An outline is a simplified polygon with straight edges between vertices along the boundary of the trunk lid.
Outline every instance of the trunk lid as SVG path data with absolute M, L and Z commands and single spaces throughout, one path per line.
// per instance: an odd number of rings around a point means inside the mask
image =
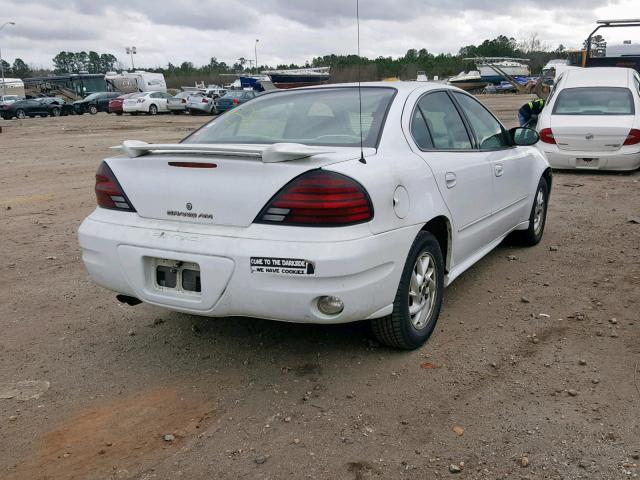
M 634 117 L 630 115 L 611 116 L 593 115 L 551 115 L 550 126 L 559 149 L 570 151 L 609 152 L 620 149 L 632 128 Z
M 219 155 L 185 154 L 150 154 L 134 158 L 124 157 L 110 158 L 107 162 L 138 214 L 144 218 L 203 224 L 246 227 L 250 225 L 269 200 L 288 182 L 304 172 L 336 163 L 360 158 L 359 148 L 328 147 L 332 152 L 298 160 L 275 163 L 265 163 L 259 158 L 242 158 Z M 215 164 L 214 168 L 200 168 L 173 166 L 169 163 Z M 366 148 L 369 154 L 375 150 Z

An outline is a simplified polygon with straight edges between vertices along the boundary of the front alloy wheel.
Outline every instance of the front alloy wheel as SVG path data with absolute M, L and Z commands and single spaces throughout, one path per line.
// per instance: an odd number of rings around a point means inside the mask
M 549 192 L 547 181 L 543 176 L 539 182 L 535 195 L 529 218 L 529 226 L 526 230 L 515 232 L 520 243 L 526 246 L 535 246 L 540 242 L 543 236 L 545 227 L 548 204 Z
M 93 105 L 92 104 L 89 108 L 89 113 L 92 115 L 94 115 L 98 113 L 98 109 L 97 106 Z
M 149 114 L 152 115 L 156 115 L 158 113 L 158 109 L 156 105 L 152 104 L 149 108 Z
M 24 119 L 26 118 L 26 114 L 24 110 L 22 109 L 17 109 L 16 112 L 16 117 L 19 119 Z
M 444 285 L 444 263 L 440 246 L 435 237 L 429 232 L 420 232 L 413 243 L 405 264 L 394 302 L 392 314 L 383 318 L 372 320 L 372 327 L 374 334 L 379 341 L 390 346 L 405 349 L 414 349 L 419 347 L 427 340 L 434 330 L 442 304 Z

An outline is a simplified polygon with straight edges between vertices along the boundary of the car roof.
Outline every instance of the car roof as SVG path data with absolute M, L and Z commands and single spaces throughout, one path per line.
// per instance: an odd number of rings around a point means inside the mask
M 391 88 L 395 89 L 401 97 L 406 98 L 413 92 L 418 89 L 422 89 L 423 91 L 447 89 L 464 93 L 462 89 L 443 82 L 403 81 L 378 81 L 374 82 L 363 82 L 359 85 L 364 88 L 372 87 Z M 309 90 L 331 88 L 357 88 L 359 84 L 356 81 L 351 83 L 344 83 L 328 84 L 291 89 L 292 90 L 271 90 L 263 93 L 268 94 L 280 91 L 294 91 Z
M 598 86 L 619 87 L 628 87 L 634 71 L 631 69 L 619 67 L 591 67 L 589 68 L 580 68 L 568 70 L 564 75 L 563 88 L 572 87 L 594 87 Z

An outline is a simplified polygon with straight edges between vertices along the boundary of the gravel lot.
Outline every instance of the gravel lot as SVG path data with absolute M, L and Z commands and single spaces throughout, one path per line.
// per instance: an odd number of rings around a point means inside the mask
M 207 118 L 190 116 L 122 117 L 102 115 L 0 121 L 0 228 L 3 254 L 0 264 L 0 473 L 2 479 L 332 479 L 406 478 L 567 479 L 619 479 L 640 476 L 640 172 L 624 175 L 555 172 L 546 234 L 541 245 L 527 250 L 505 243 L 467 272 L 446 291 L 444 309 L 434 335 L 424 347 L 412 352 L 393 351 L 372 342 L 366 323 L 329 327 L 293 325 L 246 318 L 208 319 L 165 311 L 148 305 L 128 307 L 117 304 L 113 294 L 92 284 L 81 265 L 76 233 L 80 221 L 94 209 L 93 174 L 109 147 L 129 138 L 151 141 L 176 141 Z M 482 97 L 511 126 L 523 97 L 505 95 Z

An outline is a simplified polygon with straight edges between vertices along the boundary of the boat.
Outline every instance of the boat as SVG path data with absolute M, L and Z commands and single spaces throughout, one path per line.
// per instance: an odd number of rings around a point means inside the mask
M 476 70 L 472 70 L 467 72 L 463 71 L 457 75 L 453 77 L 449 78 L 448 83 L 462 89 L 467 91 L 472 90 L 481 89 L 485 87 L 488 82 L 482 80 L 480 72 Z
M 481 80 L 486 83 L 498 84 L 506 79 L 503 74 L 512 77 L 520 76 L 525 77 L 530 76 L 530 68 L 525 62 L 530 61 L 527 59 L 523 59 L 504 57 L 480 57 L 478 58 L 469 58 L 464 60 L 474 61 L 477 68 L 480 74 Z
M 273 85 L 277 88 L 294 88 L 298 87 L 318 85 L 326 83 L 330 78 L 330 67 L 318 67 L 314 68 L 291 69 L 279 70 L 267 70 L 260 73 L 269 76 Z

